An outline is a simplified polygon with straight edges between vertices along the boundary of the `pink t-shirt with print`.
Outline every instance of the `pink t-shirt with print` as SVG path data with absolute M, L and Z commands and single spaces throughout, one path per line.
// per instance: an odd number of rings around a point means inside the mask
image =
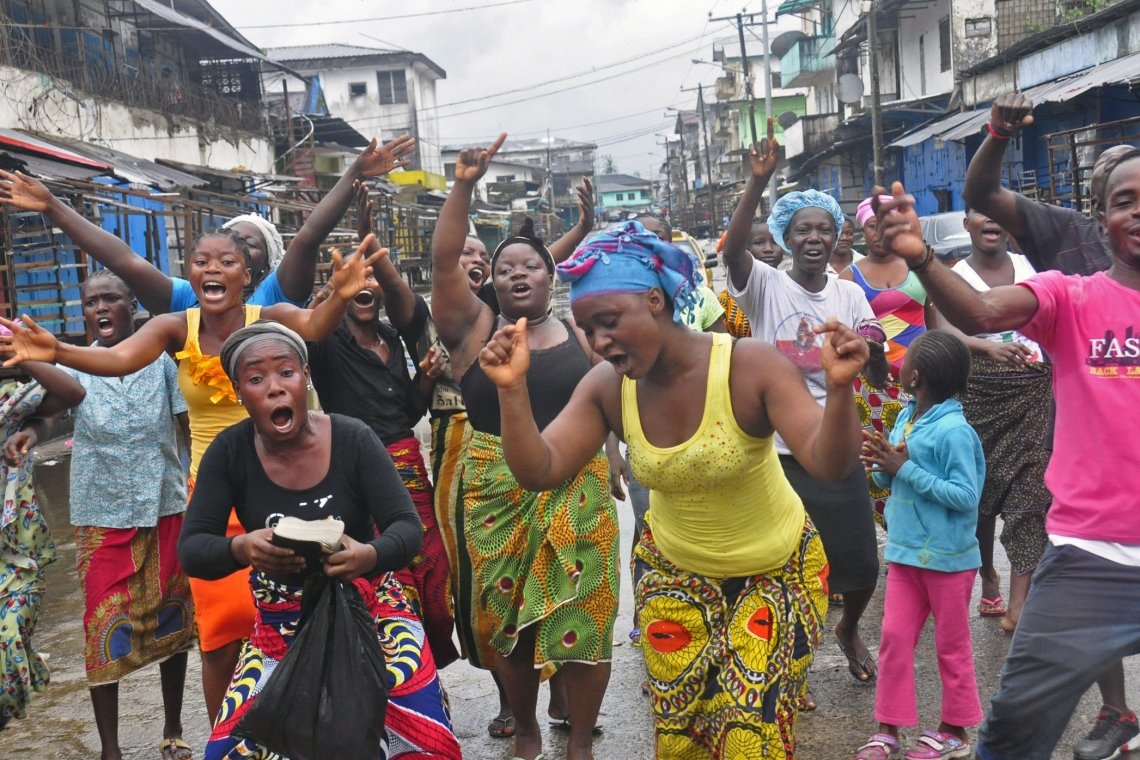
M 1054 449 L 1045 480 L 1055 500 L 1047 518 L 1047 531 L 1054 535 L 1140 545 L 1140 445 L 1135 437 L 1140 423 L 1140 292 L 1123 286 L 1102 272 L 1091 276 L 1066 276 L 1051 270 L 1018 284 L 1031 290 L 1040 302 L 1037 313 L 1019 332 L 1040 344 L 1054 361 L 1054 390 L 1057 408 Z

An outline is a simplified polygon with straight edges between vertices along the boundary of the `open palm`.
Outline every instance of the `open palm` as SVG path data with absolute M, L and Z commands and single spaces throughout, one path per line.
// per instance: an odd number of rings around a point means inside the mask
M 388 254 L 388 249 L 382 248 L 369 256 L 365 256 L 375 243 L 375 236 L 370 234 L 360 244 L 355 252 L 346 261 L 338 251 L 332 253 L 332 273 L 330 280 L 332 291 L 341 299 L 348 301 L 370 286 L 369 280 L 375 263 Z
M 13 173 L 0 171 L 0 200 L 0 204 L 10 205 L 22 210 L 40 212 L 46 211 L 53 200 L 53 194 L 40 182 L 19 172 Z
M 13 354 L 2 366 L 11 367 L 25 361 L 55 362 L 59 344 L 54 335 L 38 325 L 28 315 L 23 315 L 22 322 L 13 321 L 0 317 L 0 322 L 13 333 L 9 336 L 0 336 L 0 351 Z
M 416 140 L 405 134 L 395 139 L 383 146 L 378 147 L 376 138 L 372 139 L 371 143 L 354 162 L 364 177 L 373 177 L 383 175 L 410 164 L 410 160 L 400 160 L 405 156 L 413 152 L 415 148 Z

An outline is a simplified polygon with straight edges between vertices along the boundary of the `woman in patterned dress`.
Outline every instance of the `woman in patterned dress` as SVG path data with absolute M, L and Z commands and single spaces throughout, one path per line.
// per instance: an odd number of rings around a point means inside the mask
M 594 368 L 578 386 L 568 406 L 541 432 L 535 420 L 526 377 L 534 354 L 523 322 L 500 329 L 480 353 L 481 367 L 498 386 L 504 452 L 512 472 L 522 487 L 538 490 L 562 483 L 589 460 L 611 431 L 629 443 L 632 473 L 651 490 L 651 507 L 635 560 L 648 568 L 638 586 L 655 724 L 656 757 L 668 760 L 795 757 L 794 721 L 827 607 L 827 564 L 820 540 L 779 463 L 772 440 L 777 429 L 804 467 L 818 477 L 841 481 L 856 466 L 862 432 L 850 385 L 870 356 L 866 341 L 833 319 L 814 329 L 828 335 L 821 350 L 828 381 L 826 406 L 816 405 L 793 363 L 767 343 L 688 331 L 676 315 L 695 297 L 692 261 L 633 222 L 600 234 L 558 270 L 571 284 L 571 305 L 593 348 L 609 362 Z
M 23 369 L 31 378 L 31 383 L 9 382 L 0 387 L 0 432 L 4 447 L 4 461 L 0 466 L 4 487 L 3 501 L 0 505 L 0 731 L 14 718 L 25 718 L 32 693 L 44 691 L 50 679 L 48 667 L 35 649 L 33 639 L 37 617 L 45 590 L 44 569 L 56 559 L 54 540 L 38 507 L 32 477 L 33 463 L 27 455 L 29 447 L 23 438 L 15 439 L 24 426 L 37 427 L 39 434 L 46 438 L 50 425 L 47 419 L 82 402 L 86 393 L 81 385 L 56 367 L 38 362 L 28 362 Z

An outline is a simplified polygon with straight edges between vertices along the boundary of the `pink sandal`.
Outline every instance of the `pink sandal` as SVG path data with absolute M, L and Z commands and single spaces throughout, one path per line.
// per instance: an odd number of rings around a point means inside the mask
M 888 734 L 874 734 L 867 743 L 858 749 L 855 760 L 892 760 L 899 757 L 901 746 L 896 738 Z
M 916 745 L 905 753 L 905 760 L 948 760 L 972 757 L 972 748 L 968 743 L 951 734 L 928 730 L 923 732 Z

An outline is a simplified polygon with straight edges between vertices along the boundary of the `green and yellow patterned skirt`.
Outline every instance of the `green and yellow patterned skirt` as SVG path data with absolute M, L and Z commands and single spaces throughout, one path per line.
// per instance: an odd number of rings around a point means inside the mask
M 648 667 L 658 760 L 716 760 L 734 758 L 777 760 L 793 759 L 795 746 L 794 723 L 805 696 L 808 667 L 820 642 L 827 606 L 827 561 L 819 535 L 807 519 L 801 541 L 781 570 L 744 578 L 712 578 L 684 571 L 667 560 L 654 543 L 650 527 L 643 533 L 633 561 L 646 570 L 635 592 L 640 612 L 642 647 Z
M 536 625 L 535 665 L 572 662 L 594 663 L 611 660 L 613 631 L 619 599 L 619 531 L 615 505 L 609 494 L 608 461 L 600 453 L 572 480 L 550 491 L 535 494 L 520 487 L 507 467 L 499 437 L 474 431 L 463 459 L 461 475 L 465 512 L 465 531 L 479 605 L 492 624 L 490 644 L 501 654 L 511 654 L 521 629 Z

